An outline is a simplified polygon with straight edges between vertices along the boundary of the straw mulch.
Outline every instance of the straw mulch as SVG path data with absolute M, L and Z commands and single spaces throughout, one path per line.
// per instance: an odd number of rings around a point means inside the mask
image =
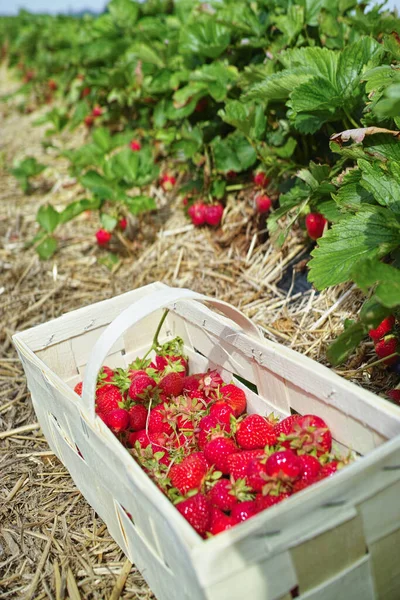
M 115 249 L 123 258 L 110 269 L 101 262 L 108 254 L 94 245 L 94 233 L 98 225 L 95 217 L 82 217 L 59 232 L 60 250 L 51 261 L 40 262 L 33 248 L 24 247 L 36 232 L 35 215 L 39 206 L 50 200 L 58 209 L 73 199 L 84 196 L 84 190 L 68 175 L 67 164 L 54 149 L 45 149 L 41 143 L 45 128 L 32 125 L 43 109 L 28 115 L 19 113 L 14 100 L 0 104 L 0 320 L 0 598 L 79 599 L 154 598 L 135 566 L 130 565 L 109 535 L 106 527 L 76 489 L 66 470 L 51 452 L 36 421 L 22 369 L 11 341 L 14 332 L 28 328 L 67 312 L 157 280 L 176 286 L 190 288 L 227 301 L 237 306 L 260 325 L 268 338 L 287 345 L 323 363 L 326 345 L 342 328 L 344 319 L 354 317 L 361 304 L 362 296 L 348 284 L 319 295 L 305 285 L 303 233 L 293 232 L 282 252 L 272 247 L 247 198 L 230 197 L 222 229 L 215 231 L 191 228 L 179 207 L 180 200 L 153 190 L 161 211 L 131 224 L 134 242 L 118 240 Z M 365 343 L 341 374 L 370 389 L 381 392 L 396 383 L 382 370 L 367 369 L 366 365 L 374 360 L 370 344 Z M 34 194 L 25 197 L 6 168 L 15 158 L 19 159 L 31 154 L 49 167 L 36 181 Z M 83 141 L 87 132 L 65 133 L 56 141 L 59 146 L 72 147 Z M 0 80 L 0 94 L 11 87 L 4 68 Z

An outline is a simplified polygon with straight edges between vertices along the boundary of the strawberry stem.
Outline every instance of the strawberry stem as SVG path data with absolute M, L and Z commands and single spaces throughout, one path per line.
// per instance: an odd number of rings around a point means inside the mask
M 159 347 L 158 337 L 160 333 L 162 327 L 168 314 L 169 310 L 170 309 L 165 309 L 162 317 L 160 320 L 153 338 L 152 345 L 143 358 L 142 361 L 146 359 L 147 357 L 153 350 L 156 351 Z

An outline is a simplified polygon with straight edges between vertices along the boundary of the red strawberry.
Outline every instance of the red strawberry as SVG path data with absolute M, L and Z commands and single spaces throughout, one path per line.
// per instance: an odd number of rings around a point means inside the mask
M 80 396 L 82 395 L 82 392 L 83 382 L 79 382 L 75 385 L 74 390 L 74 392 Z
M 342 465 L 337 461 L 333 461 L 331 462 L 326 464 L 322 466 L 318 477 L 318 480 L 328 477 L 332 476 Z
M 130 143 L 130 147 L 132 151 L 140 151 L 141 149 L 141 143 L 137 140 L 132 140 Z
M 93 126 L 94 122 L 94 117 L 91 115 L 89 115 L 85 117 L 84 120 L 85 125 L 89 128 Z
M 178 372 L 173 372 L 166 375 L 159 381 L 158 386 L 161 391 L 167 396 L 178 396 L 182 393 L 183 383 L 183 379 Z
M 238 173 L 232 170 L 229 170 L 226 174 L 227 179 L 229 179 L 231 180 L 236 178 L 237 174 Z
M 206 397 L 210 396 L 215 394 L 224 383 L 222 378 L 217 370 L 213 370 L 201 375 L 203 376 L 200 379 L 198 389 L 201 390 Z
M 176 504 L 176 508 L 200 535 L 204 535 L 210 526 L 211 520 L 211 511 L 208 499 L 202 493 L 197 493 L 197 494 L 187 499 Z
M 231 517 L 238 523 L 246 520 L 255 515 L 257 512 L 256 504 L 254 500 L 249 500 L 251 501 L 246 501 L 239 503 L 233 507 L 231 513 Z
M 129 409 L 130 423 L 130 428 L 134 431 L 139 431 L 146 428 L 146 424 L 148 412 L 146 408 L 141 404 L 136 404 Z
M 185 206 L 187 206 L 189 201 L 189 198 L 188 197 L 184 197 L 182 201 L 182 204 Z
M 153 378 L 147 375 L 138 375 L 133 379 L 129 389 L 128 393 L 131 398 L 136 401 L 141 401 L 146 400 L 151 390 L 157 385 Z
M 129 414 L 127 410 L 120 408 L 111 411 L 106 414 L 106 423 L 111 430 L 116 433 L 119 433 L 128 429 L 130 421 Z
M 287 437 L 291 438 L 290 447 L 293 449 L 308 453 L 316 451 L 318 457 L 331 451 L 332 443 L 332 435 L 324 420 L 315 415 L 303 415 L 294 423 L 291 434 Z
M 226 479 L 222 479 L 217 481 L 208 493 L 208 497 L 211 503 L 218 508 L 223 511 L 228 512 L 238 503 L 238 499 L 234 494 L 232 483 Z
M 96 236 L 97 242 L 99 246 L 107 246 L 111 238 L 111 233 L 103 229 L 101 229 L 96 232 Z
M 131 381 L 133 381 L 137 376 L 142 375 L 147 376 L 147 374 L 145 370 L 139 369 L 141 370 L 136 370 L 130 369 L 128 372 L 128 376 Z
M 208 225 L 213 226 L 217 226 L 220 224 L 223 214 L 224 208 L 222 204 L 218 203 L 216 204 L 206 205 L 205 212 L 205 221 Z
M 125 230 L 127 226 L 127 219 L 125 218 L 121 218 L 118 222 L 118 226 L 122 231 L 126 231 Z
M 253 177 L 253 181 L 255 185 L 262 187 L 266 187 L 267 186 L 269 182 L 269 178 L 267 177 L 265 173 L 260 171 L 261 172 L 254 173 Z
M 269 212 L 271 208 L 272 204 L 271 200 L 267 195 L 263 194 L 258 194 L 255 198 L 255 202 L 256 210 L 259 214 L 263 214 Z
M 242 414 L 246 409 L 246 396 L 243 390 L 239 388 L 233 384 L 222 385 L 220 391 L 224 401 L 228 403 L 232 408 L 236 417 Z
M 163 404 L 151 409 L 148 421 L 148 429 L 149 433 L 165 433 L 169 435 L 173 433 L 174 431 L 171 425 L 168 421 L 170 416 Z
M 58 86 L 56 82 L 52 79 L 51 78 L 48 82 L 48 86 L 50 90 L 54 91 L 57 90 Z
M 231 517 L 220 511 L 216 509 L 217 510 L 212 510 L 212 514 L 210 527 L 209 531 L 212 535 L 216 535 L 234 526 L 237 522 Z
M 83 98 L 89 95 L 91 91 L 91 89 L 89 87 L 85 87 L 85 89 L 84 87 L 81 93 L 81 97 Z
M 274 430 L 278 438 L 281 434 L 288 435 L 291 433 L 294 423 L 296 423 L 301 416 L 302 415 L 296 414 L 288 416 L 274 426 Z
M 224 423 L 230 426 L 231 418 L 234 414 L 233 408 L 226 402 L 222 401 L 216 401 L 211 407 L 209 414 L 217 419 L 219 423 Z
M 98 381 L 99 383 L 112 382 L 115 374 L 114 370 L 107 366 L 103 366 L 100 371 L 98 377 Z
M 200 491 L 208 470 L 208 466 L 204 459 L 198 456 L 190 455 L 179 464 L 174 464 L 170 470 L 169 475 L 172 485 L 177 488 L 182 495 L 186 495 L 191 490 L 196 489 Z
M 268 476 L 283 481 L 294 481 L 301 476 L 303 467 L 302 463 L 299 457 L 290 450 L 276 452 L 267 458 L 266 467 L 266 472 Z
M 266 466 L 266 462 L 267 458 L 265 454 L 264 456 L 250 460 L 247 466 L 246 475 L 246 481 L 249 486 L 253 490 L 257 492 L 261 492 L 269 479 L 267 475 Z
M 236 434 L 236 441 L 240 447 L 246 450 L 252 450 L 265 447 L 266 446 L 272 446 L 277 443 L 277 439 L 274 427 L 268 419 L 257 414 L 247 415 L 244 420 L 239 423 Z
M 181 415 L 178 415 L 177 419 L 176 417 L 176 424 L 180 432 L 190 434 L 195 431 L 194 430 L 194 425 L 192 421 Z
M 207 108 L 208 102 L 207 98 L 206 97 L 202 97 L 197 103 L 195 108 L 195 112 L 202 112 Z
M 149 436 L 146 430 L 144 428 L 143 430 L 137 431 L 134 432 L 129 435 L 128 440 L 128 444 L 133 447 L 135 446 L 135 445 L 137 441 L 142 449 L 147 448 L 151 443 Z
M 200 431 L 198 435 L 198 444 L 200 449 L 204 449 L 205 445 L 211 440 L 221 436 L 224 432 L 229 433 L 231 427 L 225 423 L 220 423 L 216 417 L 211 415 L 207 415 L 201 419 L 199 423 L 199 427 Z
M 156 370 L 160 371 L 164 371 L 166 368 L 172 372 L 178 372 L 182 378 L 185 377 L 188 367 L 188 363 L 186 359 L 182 356 L 166 355 L 164 356 L 156 355 L 155 360 L 156 366 Z
M 183 379 L 183 391 L 186 392 L 192 391 L 194 390 L 198 390 L 199 385 L 199 381 L 202 376 L 202 374 L 192 374 L 194 375 L 185 376 Z
M 176 183 L 176 181 L 175 177 L 171 175 L 166 174 L 161 177 L 161 178 L 160 182 L 161 186 L 164 190 L 165 191 L 171 191 Z
M 227 459 L 227 464 L 229 469 L 229 473 L 233 479 L 242 479 L 246 477 L 247 469 L 249 464 L 253 459 L 265 457 L 264 451 L 260 450 L 253 450 L 249 451 L 240 451 L 231 455 Z
M 92 116 L 94 117 L 98 117 L 102 115 L 103 111 L 101 107 L 99 106 L 95 106 L 92 111 Z
M 310 486 L 319 480 L 319 477 L 315 477 L 317 478 L 313 478 L 305 479 L 301 478 L 297 480 L 293 483 L 292 490 L 292 494 L 297 493 Z
M 281 493 L 277 495 L 267 495 L 257 494 L 255 499 L 256 509 L 257 512 L 260 512 L 276 504 L 289 497 L 290 497 L 290 493 Z
M 202 202 L 196 202 L 188 208 L 188 214 L 192 222 L 196 227 L 203 225 L 206 221 L 206 205 Z
M 400 389 L 392 389 L 387 392 L 387 396 L 395 402 L 395 403 L 400 405 Z
M 393 335 L 388 335 L 378 341 L 375 345 L 375 351 L 379 358 L 385 358 L 397 352 L 398 342 L 397 337 Z M 388 365 L 394 364 L 397 360 L 397 356 L 393 356 L 392 358 L 388 358 L 383 362 Z
M 305 221 L 307 232 L 310 238 L 316 240 L 322 236 L 326 225 L 327 221 L 322 214 L 318 213 L 309 213 L 306 217 Z
M 395 324 L 395 316 L 391 315 L 387 317 L 374 329 L 369 330 L 369 334 L 370 338 L 376 342 L 391 332 Z
M 311 455 L 299 455 L 299 458 L 302 463 L 303 467 L 301 478 L 301 480 L 314 480 L 319 474 L 321 470 L 321 464 L 315 456 Z
M 107 416 L 108 415 L 101 412 L 96 412 L 97 416 L 108 426 Z
M 107 384 L 97 390 L 96 399 L 96 411 L 106 414 L 121 407 L 120 405 L 123 401 L 121 392 L 117 386 L 111 384 Z
M 208 442 L 204 447 L 204 452 L 205 456 L 209 462 L 215 465 L 216 469 L 225 474 L 229 474 L 229 469 L 227 461 L 228 456 L 238 451 L 238 449 L 235 443 L 232 439 L 220 436 Z

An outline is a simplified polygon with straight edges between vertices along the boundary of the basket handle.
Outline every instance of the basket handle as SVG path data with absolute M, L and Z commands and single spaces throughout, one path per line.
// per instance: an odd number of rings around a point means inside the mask
M 211 305 L 239 326 L 249 336 L 261 340 L 262 336 L 256 325 L 240 311 L 226 302 L 197 293 L 187 289 L 165 287 L 166 288 L 141 298 L 123 311 L 110 323 L 100 336 L 93 348 L 86 367 L 83 383 L 82 402 L 91 421 L 95 418 L 95 394 L 98 374 L 110 349 L 126 330 L 159 309 L 167 308 L 181 300 L 194 300 Z

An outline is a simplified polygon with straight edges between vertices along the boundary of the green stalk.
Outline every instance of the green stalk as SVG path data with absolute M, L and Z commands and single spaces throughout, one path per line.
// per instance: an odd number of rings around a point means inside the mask
M 360 127 L 360 125 L 353 119 L 351 115 L 345 107 L 343 109 L 346 116 L 350 123 L 357 129 L 361 128 Z
M 153 339 L 152 344 L 150 348 L 142 359 L 144 361 L 153 350 L 157 350 L 159 346 L 158 337 L 169 311 L 169 309 L 165 309 L 162 317 L 158 325 L 155 333 Z

